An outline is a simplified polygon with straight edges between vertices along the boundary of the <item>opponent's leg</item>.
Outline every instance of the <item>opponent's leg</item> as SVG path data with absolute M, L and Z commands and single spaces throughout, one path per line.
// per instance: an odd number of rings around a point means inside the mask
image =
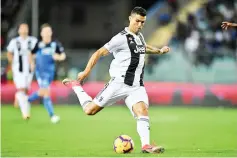
M 23 118 L 24 119 L 29 119 L 30 117 L 30 106 L 27 100 L 27 96 L 25 92 L 25 89 L 18 89 L 15 96 L 16 96 L 16 100 L 18 101 L 19 105 Z
M 17 91 L 15 95 L 15 103 L 13 104 L 18 103 L 23 117 L 24 119 L 28 119 L 30 116 L 30 106 L 27 100 L 26 87 L 27 89 L 26 79 L 27 79 L 25 75 L 23 73 L 17 72 L 13 72 L 13 77 L 14 83 L 16 87 Z
M 28 101 L 31 102 L 32 102 L 39 99 L 41 95 L 40 95 L 38 91 L 37 91 L 33 93 L 28 97 Z

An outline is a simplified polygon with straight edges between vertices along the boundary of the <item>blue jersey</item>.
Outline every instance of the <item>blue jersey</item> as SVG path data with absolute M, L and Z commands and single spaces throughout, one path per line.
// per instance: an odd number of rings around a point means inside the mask
M 41 41 L 39 41 L 35 46 L 33 50 L 32 49 L 32 54 L 35 54 L 36 56 L 35 63 L 36 61 L 35 72 L 37 80 L 38 83 L 41 88 L 45 88 L 49 87 L 50 83 L 52 82 L 54 78 L 55 68 L 55 62 L 53 58 L 53 54 L 56 53 L 60 54 L 64 52 L 64 48 L 57 42 L 53 41 L 47 44 L 46 44 Z
M 36 61 L 36 71 L 43 72 L 49 72 L 53 73 L 55 70 L 55 62 L 53 58 L 53 54 L 56 53 L 60 54 L 64 52 L 64 48 L 61 45 L 61 44 L 55 41 L 49 42 L 51 43 L 46 44 L 41 41 L 37 42 L 37 43 L 31 53 L 36 55 L 35 63 Z

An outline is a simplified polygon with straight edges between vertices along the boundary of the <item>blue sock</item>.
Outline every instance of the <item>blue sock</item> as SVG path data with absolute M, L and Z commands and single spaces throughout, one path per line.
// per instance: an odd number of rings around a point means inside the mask
M 44 107 L 45 107 L 50 117 L 52 117 L 54 115 L 54 111 L 51 99 L 50 97 L 44 97 L 43 100 Z
M 29 96 L 28 99 L 29 102 L 32 102 L 40 98 L 40 95 L 39 97 L 38 92 L 35 92 Z

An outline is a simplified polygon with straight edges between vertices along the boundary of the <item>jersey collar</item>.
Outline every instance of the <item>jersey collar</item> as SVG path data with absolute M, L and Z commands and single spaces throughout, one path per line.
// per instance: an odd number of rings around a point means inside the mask
M 130 31 L 129 31 L 128 27 L 125 27 L 125 31 L 129 32 L 127 33 L 134 35 L 132 36 L 137 36 L 137 35 Z
M 18 36 L 18 39 L 22 41 L 27 41 L 29 37 L 28 35 L 24 40 L 21 36 Z

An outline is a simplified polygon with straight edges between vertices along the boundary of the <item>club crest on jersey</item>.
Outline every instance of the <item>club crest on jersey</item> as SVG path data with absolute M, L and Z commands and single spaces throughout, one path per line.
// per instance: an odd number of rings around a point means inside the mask
M 143 54 L 145 53 L 145 47 L 142 45 L 136 45 L 136 49 L 134 49 L 134 53 L 138 53 Z
M 135 38 L 136 43 L 139 45 L 140 45 L 143 43 L 139 40 L 141 39 L 137 39 Z

